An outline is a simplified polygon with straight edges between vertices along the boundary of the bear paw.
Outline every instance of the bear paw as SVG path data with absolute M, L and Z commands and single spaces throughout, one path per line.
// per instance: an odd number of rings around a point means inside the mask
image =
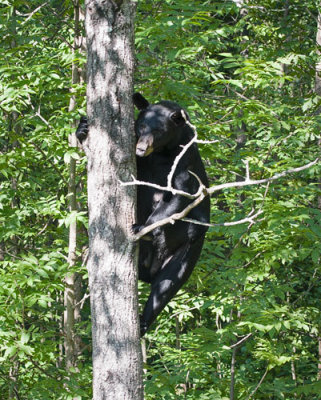
M 144 227 L 144 225 L 134 224 L 133 223 L 131 230 L 133 234 L 138 234 Z
M 76 131 L 76 136 L 80 143 L 81 143 L 87 138 L 88 134 L 88 125 L 87 118 L 83 116 L 82 116 L 78 127 Z

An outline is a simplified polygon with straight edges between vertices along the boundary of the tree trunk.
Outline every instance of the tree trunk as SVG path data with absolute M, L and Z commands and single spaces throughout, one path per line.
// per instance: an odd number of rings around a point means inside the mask
M 75 323 L 80 321 L 80 312 L 79 305 L 81 298 L 81 279 L 80 274 L 71 271 L 65 278 L 64 305 L 64 344 L 66 365 L 67 369 L 72 368 L 77 368 L 77 361 L 80 352 L 81 338 L 75 333 Z M 76 186 L 76 159 L 71 157 L 69 163 L 68 201 L 70 213 L 77 211 Z M 77 251 L 77 222 L 75 220 L 70 223 L 69 230 L 68 263 L 71 270 L 73 269 L 77 260 L 76 249 Z M 80 35 L 80 10 L 79 1 L 75 1 L 74 6 L 74 28 L 75 32 L 73 53 L 78 46 L 81 40 Z M 72 84 L 80 83 L 80 75 L 77 64 L 74 60 L 72 66 Z M 69 147 L 77 147 L 77 140 L 75 134 L 69 136 Z M 70 112 L 76 109 L 76 99 L 74 94 L 70 99 L 69 110 Z
M 135 206 L 136 192 L 135 188 L 121 186 L 120 181 L 130 180 L 131 174 L 135 174 L 135 166 L 132 94 L 133 54 L 134 2 L 130 0 L 86 0 L 86 28 L 88 57 L 87 68 L 87 112 L 89 127 L 88 138 L 84 146 L 88 161 L 89 250 L 88 268 L 91 303 L 93 346 L 93 399 L 132 400 L 143 400 L 141 348 L 140 347 L 137 290 L 136 247 L 129 239 L 132 225 L 135 219 Z
M 321 15 L 320 11 L 318 12 L 317 23 L 316 43 L 317 49 L 317 54 L 319 57 L 318 61 L 315 68 L 316 69 L 315 74 L 315 93 L 319 95 L 321 95 L 321 63 L 320 59 L 321 51 L 320 52 L 321 46 Z M 320 111 L 319 109 L 318 114 L 320 114 L 321 110 Z M 321 4 L 319 4 L 319 7 L 321 7 Z
M 321 336 L 319 337 L 318 338 L 318 359 L 319 357 L 318 364 L 318 368 L 317 379 L 320 380 L 321 380 Z

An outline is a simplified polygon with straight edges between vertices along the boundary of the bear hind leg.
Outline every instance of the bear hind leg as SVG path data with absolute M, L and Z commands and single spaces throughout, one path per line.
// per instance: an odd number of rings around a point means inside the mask
M 183 245 L 179 248 L 161 271 L 155 276 L 151 286 L 151 293 L 145 306 L 141 320 L 141 335 L 143 336 L 153 322 L 168 303 L 175 295 L 187 280 L 191 274 L 200 255 L 204 240 L 204 235 L 203 235 L 192 243 L 189 242 Z

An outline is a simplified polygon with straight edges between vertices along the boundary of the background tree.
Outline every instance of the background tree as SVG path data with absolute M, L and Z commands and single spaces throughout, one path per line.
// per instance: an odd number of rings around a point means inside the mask
M 76 272 L 86 277 L 86 271 L 79 258 L 73 267 L 68 268 L 68 227 L 73 221 L 77 221 L 78 228 L 86 222 L 84 211 L 68 212 L 68 163 L 72 156 L 80 158 L 75 149 L 67 147 L 68 134 L 75 132 L 72 123 L 79 113 L 70 107 L 70 97 L 77 95 L 79 108 L 83 100 L 79 95 L 80 85 L 71 81 L 71 67 L 75 60 L 81 68 L 83 60 L 78 47 L 74 47 L 74 8 L 72 3 L 56 2 L 47 3 L 35 1 L 23 4 L 15 1 L 5 1 L 0 5 L 1 47 L 1 162 L 1 200 L 0 235 L 2 255 L 1 270 L 1 372 L 1 395 L 5 398 L 48 398 L 55 392 L 58 398 L 86 395 L 90 397 L 91 387 L 90 364 L 82 361 L 90 359 L 89 315 L 87 302 L 82 303 L 83 322 L 74 325 L 74 336 L 80 336 L 83 340 L 82 352 L 78 355 L 79 371 L 66 367 L 68 363 L 63 345 L 65 341 L 63 318 L 64 306 L 63 299 L 65 275 Z M 79 237 L 77 254 L 87 239 Z M 80 178 L 76 177 L 76 188 L 80 183 Z M 17 119 L 12 119 L 14 113 Z
M 64 346 L 66 357 L 66 367 L 77 369 L 78 358 L 81 351 L 81 340 L 79 336 L 76 332 L 76 322 L 80 323 L 81 315 L 80 308 L 82 296 L 82 286 L 81 275 L 73 270 L 77 261 L 77 242 L 78 230 L 76 217 L 72 219 L 69 226 L 68 258 L 67 259 L 71 272 L 65 278 L 64 305 L 65 309 L 64 316 L 64 338 L 65 336 Z M 69 206 L 69 211 L 71 215 L 77 213 L 78 209 L 77 199 L 76 172 L 77 155 L 74 154 L 69 156 L 69 170 L 68 193 L 67 197 Z M 74 30 L 73 53 L 81 49 L 84 40 L 81 34 L 80 24 L 83 17 L 80 7 L 79 1 L 74 1 Z M 77 59 L 74 56 L 71 68 L 72 72 L 72 85 L 83 83 L 82 76 L 82 70 L 79 68 Z M 75 94 L 70 99 L 68 112 L 76 111 L 77 104 Z M 69 147 L 77 147 L 77 139 L 72 132 L 68 137 Z

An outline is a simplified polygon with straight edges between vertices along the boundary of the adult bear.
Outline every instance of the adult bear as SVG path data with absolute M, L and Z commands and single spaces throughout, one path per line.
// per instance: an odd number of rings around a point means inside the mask
M 151 292 L 143 311 L 140 323 L 142 336 L 146 332 L 154 320 L 187 280 L 191 274 L 201 252 L 207 227 L 202 225 L 177 220 L 174 224 L 168 224 L 155 229 L 139 241 L 139 279 L 151 284 Z M 182 146 L 190 142 L 194 135 L 193 131 L 182 114 L 183 109 L 176 103 L 169 101 L 162 101 L 156 104 L 150 104 L 140 93 L 135 93 L 133 97 L 134 103 L 140 112 L 135 122 L 137 167 L 137 180 L 152 183 L 163 187 L 167 187 L 167 179 L 176 158 L 182 150 Z M 142 185 L 137 186 L 137 223 L 132 227 L 135 234 L 147 226 L 183 210 L 192 200 L 184 196 Z M 172 187 L 193 194 L 199 190 L 199 179 L 207 187 L 208 182 L 204 167 L 196 144 L 194 142 L 180 159 L 173 174 Z M 190 211 L 187 217 L 208 224 L 210 215 L 210 202 L 208 195 L 199 205 Z M 82 118 L 76 134 L 81 143 L 86 138 L 88 131 L 86 118 Z M 188 114 L 184 111 L 187 119 L 189 120 Z

